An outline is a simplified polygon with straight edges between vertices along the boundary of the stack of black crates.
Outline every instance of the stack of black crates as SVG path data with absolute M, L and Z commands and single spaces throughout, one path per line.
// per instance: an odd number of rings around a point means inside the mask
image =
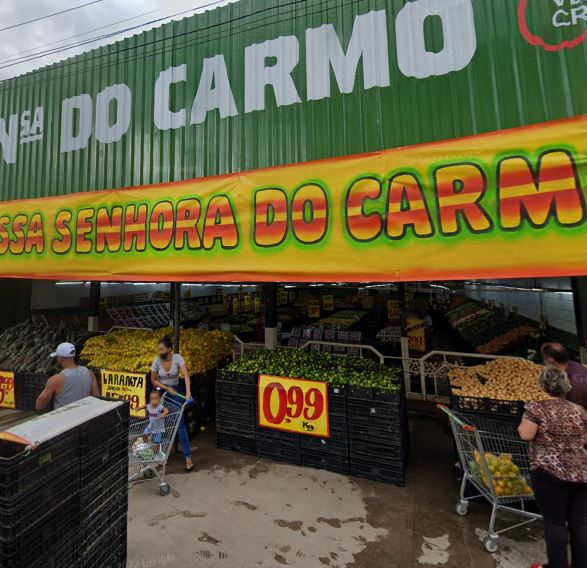
M 216 421 L 217 443 L 219 448 L 231 450 L 252 455 L 257 455 L 257 376 L 252 375 L 222 371 L 216 382 Z
M 257 375 L 221 371 L 216 384 L 216 415 L 217 447 L 295 464 L 302 465 L 365 478 L 401 486 L 405 485 L 405 476 L 408 452 L 408 435 L 407 412 L 403 390 L 394 393 L 375 389 L 329 386 L 329 410 L 330 438 L 324 438 L 287 432 L 258 426 L 258 404 Z
M 29 452 L 22 452 L 22 446 L 6 442 L 0 442 L 0 567 L 5 568 L 122 568 L 126 566 L 127 547 L 128 471 L 128 447 L 129 405 L 125 403 L 116 406 L 108 412 L 43 444 Z

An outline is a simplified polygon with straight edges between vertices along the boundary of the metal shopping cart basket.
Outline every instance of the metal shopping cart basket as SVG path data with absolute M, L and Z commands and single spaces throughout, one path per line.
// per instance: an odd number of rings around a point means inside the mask
M 540 515 L 527 510 L 528 501 L 534 501 L 534 495 L 530 485 L 530 466 L 528 452 L 528 444 L 520 439 L 511 423 L 504 423 L 498 420 L 480 420 L 479 424 L 474 424 L 468 419 L 450 410 L 442 405 L 438 406 L 449 417 L 463 473 L 463 477 L 460 492 L 460 499 L 456 506 L 457 513 L 462 516 L 467 516 L 469 500 L 481 497 L 486 499 L 492 506 L 488 535 L 484 542 L 485 549 L 491 553 L 497 552 L 499 545 L 499 536 L 506 532 L 541 519 Z M 506 512 L 524 518 L 521 522 L 496 530 L 499 512 Z M 477 494 L 465 497 L 468 484 L 476 490 Z
M 154 436 L 147 432 L 149 423 L 148 419 L 131 418 L 129 433 L 129 483 L 141 479 L 159 479 L 160 496 L 167 496 L 172 489 L 165 479 L 167 461 L 170 455 L 184 410 L 189 401 L 179 394 L 173 397 L 166 392 L 162 397 L 162 404 L 170 411 L 164 419 L 164 431 Z

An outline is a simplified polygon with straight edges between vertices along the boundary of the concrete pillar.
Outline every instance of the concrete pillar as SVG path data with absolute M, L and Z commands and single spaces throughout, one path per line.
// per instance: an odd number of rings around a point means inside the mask
M 587 363 L 587 277 L 573 277 L 571 280 L 573 293 L 573 297 L 577 330 L 578 341 L 581 360 L 583 363 Z
M 265 283 L 264 287 L 265 337 L 265 348 L 273 350 L 278 346 L 278 336 L 277 323 L 278 319 L 277 306 L 277 284 L 271 283 Z
M 88 332 L 95 332 L 99 330 L 100 298 L 101 300 L 101 283 L 98 281 L 92 281 L 90 284 L 90 302 L 88 322 Z

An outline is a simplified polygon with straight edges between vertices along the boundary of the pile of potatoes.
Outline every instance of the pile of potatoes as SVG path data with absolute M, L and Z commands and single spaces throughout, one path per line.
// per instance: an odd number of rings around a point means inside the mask
M 448 375 L 452 389 L 454 394 L 471 397 L 513 401 L 530 401 L 547 399 L 546 395 L 539 385 L 538 380 L 542 367 L 526 360 L 510 358 L 495 359 L 487 364 L 466 368 L 457 368 L 450 371 Z

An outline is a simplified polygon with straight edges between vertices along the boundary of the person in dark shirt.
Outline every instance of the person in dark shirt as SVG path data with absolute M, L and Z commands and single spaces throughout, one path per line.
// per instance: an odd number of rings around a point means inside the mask
M 559 343 L 547 343 L 542 346 L 541 351 L 544 363 L 549 366 L 555 367 L 565 372 L 568 377 L 572 388 L 566 397 L 566 399 L 587 409 L 587 367 L 577 362 L 571 360 L 568 352 L 564 346 Z

